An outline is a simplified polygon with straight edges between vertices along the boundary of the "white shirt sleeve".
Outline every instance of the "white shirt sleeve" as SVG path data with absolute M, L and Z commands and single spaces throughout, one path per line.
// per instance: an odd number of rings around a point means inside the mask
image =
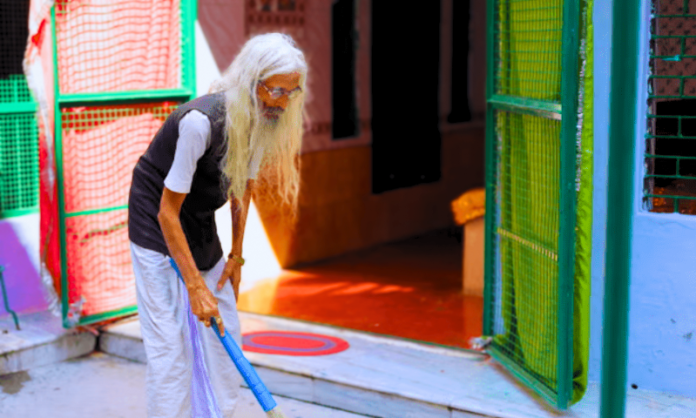
M 179 121 L 179 134 L 173 163 L 163 183 L 168 189 L 178 193 L 189 193 L 198 161 L 202 156 L 210 145 L 211 139 L 211 129 L 209 119 L 202 113 L 196 110 L 191 110 Z

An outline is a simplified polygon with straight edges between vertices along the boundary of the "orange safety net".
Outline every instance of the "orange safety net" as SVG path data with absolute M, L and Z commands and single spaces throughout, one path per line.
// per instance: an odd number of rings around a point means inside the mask
M 69 213 L 88 210 L 107 208 L 126 204 L 134 166 L 149 144 L 163 122 L 176 106 L 176 103 L 166 102 L 162 103 L 82 108 L 65 108 L 62 112 L 65 212 Z
M 127 203 L 133 168 L 166 118 L 176 107 L 178 103 L 168 102 L 106 106 L 88 104 L 91 98 L 106 93 L 174 89 L 181 89 L 185 70 L 182 37 L 181 0 L 55 0 L 55 40 L 58 86 L 61 95 L 84 94 L 84 107 L 62 108 L 59 117 L 62 123 L 61 141 L 63 160 L 55 162 L 63 168 L 62 182 L 63 187 L 66 239 L 64 243 L 52 238 L 42 254 L 58 254 L 59 246 L 64 244 L 67 254 L 67 287 L 60 290 L 67 293 L 70 308 L 69 323 L 75 323 L 81 317 L 100 314 L 136 305 L 136 301 L 127 230 Z M 42 236 L 51 235 L 58 227 L 57 218 L 52 225 L 42 225 Z M 53 200 L 50 208 L 45 208 L 42 201 L 42 216 L 56 210 L 58 202 Z
M 156 103 L 84 108 L 67 108 L 62 111 L 63 140 L 64 200 L 66 219 L 66 239 L 69 283 L 69 302 L 73 304 L 84 298 L 81 315 L 90 315 L 135 305 L 135 290 L 128 243 L 127 222 L 127 209 L 122 207 L 127 204 L 133 168 L 167 117 L 177 107 L 175 102 Z M 101 213 L 92 213 L 83 211 L 96 211 Z
M 133 90 L 172 89 L 181 87 L 182 74 L 181 31 L 181 13 L 179 0 L 59 0 L 55 2 L 56 18 L 56 36 L 60 93 L 95 93 Z

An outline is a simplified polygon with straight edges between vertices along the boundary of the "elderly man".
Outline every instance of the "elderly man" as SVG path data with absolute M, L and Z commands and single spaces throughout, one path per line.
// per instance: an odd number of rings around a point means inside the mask
M 241 337 L 236 305 L 241 277 L 243 235 L 252 191 L 258 172 L 269 178 L 277 193 L 293 210 L 296 206 L 299 183 L 298 158 L 302 135 L 302 121 L 307 64 L 302 53 L 288 35 L 266 34 L 250 39 L 220 79 L 213 84 L 209 94 L 179 106 L 167 119 L 134 169 L 129 201 L 129 234 L 142 333 L 148 360 L 147 375 L 147 408 L 149 417 L 192 417 L 192 407 L 220 411 L 223 417 L 233 417 L 241 378 L 210 326 L 213 317 L 222 331 L 226 328 L 241 346 Z M 232 252 L 224 258 L 213 214 L 229 200 L 232 208 Z M 195 366 L 191 346 L 198 344 L 203 354 L 204 371 Z M 186 321 L 186 297 L 194 314 L 199 320 L 191 330 Z M 169 262 L 172 257 L 182 274 L 185 284 L 181 283 Z

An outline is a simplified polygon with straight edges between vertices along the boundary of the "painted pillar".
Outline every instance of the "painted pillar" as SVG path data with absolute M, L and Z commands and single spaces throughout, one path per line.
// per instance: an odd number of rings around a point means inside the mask
M 627 185 L 633 184 L 634 168 L 638 63 L 638 45 L 640 22 L 640 0 L 615 0 L 614 5 L 611 71 L 609 138 L 608 204 L 606 243 L 606 267 L 604 323 L 604 344 L 600 416 L 608 418 L 625 417 L 629 290 L 631 267 L 631 238 L 633 211 L 633 188 Z

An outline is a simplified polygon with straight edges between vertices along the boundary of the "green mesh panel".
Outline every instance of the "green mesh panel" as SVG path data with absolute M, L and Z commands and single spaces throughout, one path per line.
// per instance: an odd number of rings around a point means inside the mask
M 555 392 L 556 386 L 557 342 L 556 338 L 558 263 L 560 141 L 561 121 L 500 111 L 495 114 L 499 156 L 496 194 L 499 211 L 495 232 L 499 241 L 498 253 L 499 265 L 498 278 L 493 285 L 493 299 L 497 312 L 495 345 L 507 356 Z
M 523 97 L 539 100 L 560 102 L 563 7 L 562 0 L 545 1 L 537 0 L 502 0 L 497 2 L 497 14 L 499 21 L 496 27 L 496 94 Z
M 38 133 L 34 114 L 18 114 L 4 115 L 0 114 L 0 217 L 12 215 L 14 211 L 33 209 L 38 209 Z
M 496 312 L 494 316 L 495 346 L 507 357 L 553 392 L 557 391 L 557 353 L 558 254 L 561 121 L 536 116 L 497 111 L 495 120 L 498 155 L 498 171 L 496 186 L 496 196 L 499 212 L 494 232 L 499 242 L 497 257 L 499 261 L 493 293 Z M 496 94 L 561 103 L 561 75 L 563 0 L 501 0 L 497 2 L 496 48 Z
M 23 74 L 11 74 L 6 78 L 0 78 L 0 103 L 14 103 L 29 102 L 33 101 L 27 85 L 26 78 Z
M 645 165 L 647 169 L 645 178 L 644 201 L 652 212 L 674 212 L 696 216 L 696 76 L 694 72 L 696 65 L 696 0 L 653 0 L 653 18 L 651 27 L 650 60 L 651 74 L 649 80 L 649 111 L 646 138 Z
M 581 46 L 564 45 L 564 13 L 574 8 L 562 0 L 497 0 L 493 6 L 493 89 L 491 98 L 494 128 L 488 139 L 494 145 L 489 162 L 496 170 L 489 172 L 488 192 L 495 196 L 487 221 L 492 222 L 488 263 L 486 308 L 488 313 L 485 327 L 493 338 L 491 352 L 519 377 L 531 385 L 547 399 L 562 407 L 581 398 L 587 386 L 589 299 L 589 269 L 591 242 L 592 150 L 592 56 L 591 20 L 592 0 L 582 1 L 576 5 Z M 580 189 L 575 197 L 577 210 L 564 221 L 576 223 L 575 236 L 561 236 L 561 173 L 576 172 L 575 180 Z M 573 95 L 577 95 L 579 110 L 577 132 L 571 134 L 562 120 L 571 108 Z M 565 54 L 578 54 L 581 67 L 578 74 L 571 74 L 561 65 Z M 561 139 L 577 146 L 576 161 L 567 160 L 562 163 Z M 575 267 L 570 269 L 558 260 L 569 247 L 574 249 Z M 570 314 L 573 321 L 572 341 L 561 332 Z M 567 288 L 573 282 L 575 294 L 561 297 L 559 284 Z M 578 77 L 579 90 L 562 92 L 563 85 L 574 90 L 572 77 Z M 558 376 L 562 373 L 573 380 L 558 382 Z M 560 271 L 568 271 L 575 276 L 559 277 Z
M 38 131 L 34 114 L 35 109 L 22 68 L 22 63 L 28 35 L 27 24 L 29 1 L 1 1 L 0 6 L 0 84 L 0 218 L 19 215 L 38 210 Z

